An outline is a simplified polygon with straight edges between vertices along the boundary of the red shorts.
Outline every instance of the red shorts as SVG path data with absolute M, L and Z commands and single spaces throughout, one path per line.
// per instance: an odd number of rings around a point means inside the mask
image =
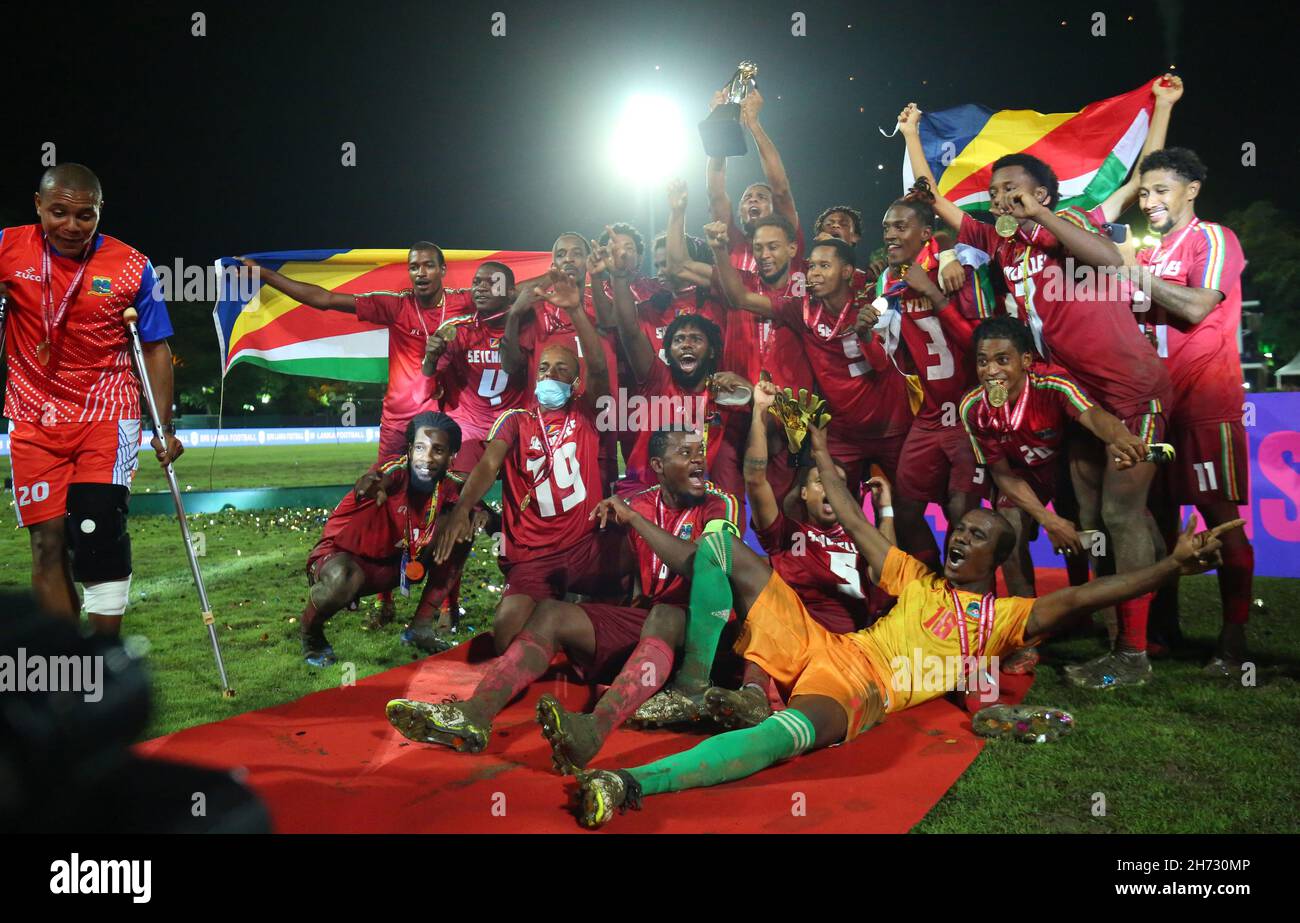
M 1052 502 L 1055 497 L 1060 467 L 1054 459 L 1035 467 L 1026 467 L 1012 466 L 1012 473 L 1022 478 L 1034 492 L 1040 503 L 1045 506 Z M 1017 505 L 1007 496 L 999 493 L 995 504 L 998 509 L 1014 509 Z
M 468 476 L 483 455 L 485 444 L 482 439 L 465 439 L 456 455 L 450 470 Z
M 506 580 L 502 593 L 503 598 L 513 595 L 527 595 L 535 600 L 561 599 L 569 592 L 607 598 L 616 598 L 624 593 L 619 566 L 621 549 L 626 540 L 621 530 L 593 531 L 570 543 L 557 541 L 557 549 L 522 561 L 499 560 L 499 566 Z
M 1170 440 L 1175 445 L 1176 459 L 1169 467 L 1169 475 L 1175 501 L 1181 504 L 1204 505 L 1226 501 L 1239 505 L 1248 504 L 1249 473 L 1247 437 L 1242 423 L 1239 419 L 1231 422 L 1190 424 L 1185 426 L 1175 426 L 1170 433 Z
M 1121 418 L 1123 423 L 1130 432 L 1142 438 L 1149 444 L 1163 442 L 1165 438 L 1167 423 L 1164 413 L 1159 411 L 1153 412 L 1149 410 L 1132 414 Z
M 900 468 L 894 486 L 898 494 L 911 500 L 943 503 L 947 497 L 961 493 L 982 493 L 982 486 L 976 484 L 975 459 L 969 435 L 962 426 L 931 428 L 918 423 L 910 429 L 901 451 L 908 461 Z
M 381 422 L 378 460 L 380 464 L 399 458 L 407 453 L 406 421 L 399 426 Z
M 893 436 L 870 438 L 865 437 L 843 438 L 832 429 L 828 434 L 828 449 L 833 459 L 845 469 L 847 486 L 856 494 L 862 480 L 866 479 L 871 464 L 878 465 L 892 484 L 897 481 L 898 465 L 907 436 L 906 432 Z
M 649 609 L 594 603 L 583 603 L 580 607 L 587 615 L 592 625 L 595 639 L 595 649 L 590 659 L 585 661 L 573 660 L 573 666 L 580 679 L 588 683 L 610 682 L 621 670 L 639 642 L 644 623 L 649 613 Z
M 16 512 L 19 526 L 24 527 L 61 517 L 66 513 L 68 486 L 73 483 L 94 483 L 130 486 L 137 468 L 141 425 L 135 420 L 64 423 L 49 427 L 33 422 L 10 421 L 10 457 Z
M 315 546 L 309 554 L 306 568 L 310 585 L 318 581 L 320 570 L 328 560 L 339 554 L 347 554 L 364 574 L 364 582 L 357 594 L 357 598 L 368 596 L 391 590 L 398 586 L 400 581 L 399 567 L 400 557 L 380 559 L 368 558 L 339 549 L 330 542 L 322 541 Z

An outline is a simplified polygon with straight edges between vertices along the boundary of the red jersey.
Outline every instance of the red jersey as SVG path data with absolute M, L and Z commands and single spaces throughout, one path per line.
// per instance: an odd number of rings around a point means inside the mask
M 858 309 L 852 297 L 838 315 L 809 293 L 802 296 L 773 299 L 773 307 L 781 323 L 798 334 L 818 383 L 818 394 L 825 398 L 832 417 L 830 426 L 842 435 L 851 431 L 864 438 L 879 438 L 900 435 L 907 431 L 913 419 L 905 382 L 900 372 L 888 360 L 876 365 L 870 361 L 864 351 L 871 343 L 864 344 L 854 328 Z
M 828 630 L 841 634 L 867 627 L 871 622 L 866 595 L 870 582 L 867 562 L 847 532 L 838 524 L 826 531 L 813 524 L 789 519 L 781 512 L 767 529 L 754 530 L 763 548 L 769 555 L 773 569 L 794 589 L 813 617 Z
M 877 292 L 888 301 L 892 312 L 884 337 L 884 349 L 901 369 L 917 375 L 922 389 L 923 402 L 916 416 L 916 422 L 932 427 L 960 426 L 958 410 L 965 395 L 976 382 L 971 350 L 974 328 L 979 321 L 992 313 L 993 299 L 973 269 L 966 267 L 967 282 L 948 302 L 936 310 L 925 297 L 900 280 L 891 278 L 892 269 L 886 269 L 877 282 Z M 938 282 L 937 259 L 931 258 L 932 266 L 926 266 L 932 281 Z
M 1120 418 L 1153 411 L 1153 400 L 1167 408 L 1171 399 L 1169 376 L 1147 340 L 1132 322 L 1130 305 L 1122 298 L 1106 298 L 1108 281 L 1075 289 L 1066 272 L 1067 249 L 1045 228 L 1037 224 L 1029 235 L 1019 229 L 1010 239 L 999 236 L 993 226 L 967 216 L 961 223 L 957 242 L 987 254 L 1002 271 L 1022 317 L 1028 323 L 1046 359 L 1068 371 L 1098 403 Z M 1100 233 L 1086 215 L 1077 209 L 1065 209 L 1057 215 L 1093 233 Z
M 1160 246 L 1141 250 L 1136 254 L 1139 265 L 1148 267 L 1157 278 L 1178 285 L 1218 290 L 1224 297 L 1201 322 L 1194 325 L 1168 314 L 1166 310 L 1150 300 L 1134 307 L 1148 306 L 1149 310 L 1135 315 L 1142 327 L 1155 329 L 1159 353 L 1170 373 L 1174 394 L 1174 417 L 1184 424 L 1228 422 L 1240 420 L 1245 397 L 1238 342 L 1241 313 L 1241 273 L 1246 262 L 1236 234 L 1220 224 L 1193 219 L 1183 230 L 1166 235 Z
M 718 326 L 723 335 L 724 347 L 727 340 L 728 313 L 717 297 L 706 289 L 696 286 L 689 286 L 675 293 L 665 288 L 638 302 L 636 307 L 638 326 L 651 343 L 652 349 L 666 366 L 667 360 L 664 344 L 664 338 L 668 325 L 679 315 L 698 315 L 706 318 Z M 719 369 L 732 370 L 726 363 L 727 355 L 719 358 Z
M 757 272 L 757 264 L 753 251 L 752 238 L 746 236 L 735 220 L 735 216 L 731 215 L 728 220 L 729 258 L 733 266 L 744 272 Z M 801 226 L 795 221 L 796 227 L 796 249 L 793 261 L 801 261 L 805 251 L 805 237 Z
M 712 474 L 724 442 L 729 435 L 735 440 L 739 431 L 734 421 L 739 417 L 734 408 L 720 408 L 706 390 L 687 392 L 678 385 L 667 366 L 661 363 L 652 363 L 647 381 L 639 389 L 639 407 L 629 402 L 626 431 L 634 434 L 634 442 L 626 458 L 626 478 L 632 482 L 653 483 L 656 477 L 649 467 L 648 444 L 655 431 L 674 424 L 683 424 L 693 431 L 705 433 L 706 470 Z
M 739 529 L 739 506 L 735 497 L 709 483 L 700 505 L 678 510 L 668 509 L 662 500 L 662 491 L 658 485 L 632 495 L 626 499 L 632 508 L 675 537 L 692 542 L 698 541 L 708 523 L 716 519 L 726 519 Z M 635 530 L 628 529 L 628 539 L 638 563 L 641 592 L 646 608 L 658 603 L 685 606 L 689 603 L 689 584 L 685 578 L 671 570 Z
M 796 394 L 802 388 L 815 390 L 812 368 L 799 336 L 794 330 L 777 320 L 762 318 L 744 309 L 728 308 L 728 324 L 725 343 L 724 367 L 737 372 L 751 382 L 758 381 L 762 370 L 767 370 L 780 388 L 790 387 Z M 740 271 L 746 290 L 770 297 L 774 304 L 781 298 L 803 292 L 806 285 L 802 262 L 792 262 L 787 285 L 781 288 L 769 287 L 756 272 Z
M 528 378 L 524 385 L 530 394 L 535 380 L 537 363 L 544 348 L 553 343 L 561 343 L 573 350 L 579 359 L 583 359 L 582 346 L 568 313 L 544 300 L 534 302 L 534 323 L 528 328 L 531 332 L 521 338 L 521 349 L 524 353 L 528 371 Z M 617 357 L 609 338 L 602 336 L 601 341 L 605 355 L 611 394 L 618 394 L 618 368 Z M 594 325 L 598 324 L 591 292 L 588 287 L 583 294 L 583 308 Z M 585 390 L 587 376 L 584 361 L 582 367 L 582 384 L 578 391 Z
M 442 407 L 460 426 L 463 440 L 482 440 L 504 410 L 523 406 L 528 401 L 525 386 L 526 374 L 511 378 L 502 367 L 500 343 L 505 329 L 504 317 L 484 319 L 476 314 L 456 319 L 457 335 L 437 364 L 436 381 L 443 388 Z M 520 331 L 526 342 L 531 342 L 531 336 L 523 332 L 532 325 L 526 320 Z
M 402 553 L 404 541 L 413 544 L 426 543 L 433 526 L 428 517 L 431 502 L 436 498 L 434 520 L 458 501 L 461 480 L 449 472 L 429 495 L 409 492 L 409 474 L 403 458 L 397 467 L 385 504 L 379 505 L 372 499 L 358 499 L 354 490 L 349 490 L 330 515 L 324 527 L 319 544 L 329 543 L 336 549 L 373 560 L 396 560 Z M 391 462 L 384 466 L 372 466 L 372 472 L 396 464 Z
M 1020 396 L 996 409 L 988 403 L 985 389 L 979 386 L 968 393 L 961 403 L 961 418 L 971 437 L 977 463 L 986 464 L 1005 459 L 1012 468 L 1029 468 L 1056 463 L 1057 454 L 1064 443 L 1066 424 L 1096 405 L 1069 375 L 1059 370 L 1048 373 L 1030 371 Z
M 100 234 L 92 241 L 88 259 L 65 257 L 47 245 L 39 224 L 0 230 L 0 281 L 7 286 L 6 348 L 8 372 L 4 413 L 8 420 L 46 424 L 140 419 L 139 382 L 132 366 L 129 339 L 121 313 L 133 305 L 139 313 L 137 327 L 143 342 L 162 341 L 173 334 L 155 271 L 145 255 L 113 237 Z M 45 303 L 49 303 L 48 364 L 39 363 L 38 350 L 47 340 Z
M 536 558 L 597 529 L 597 525 L 589 516 L 603 497 L 599 457 L 599 436 L 594 419 L 583 400 L 573 399 L 565 410 L 542 410 L 534 403 L 530 409 L 507 410 L 494 424 L 486 439 L 504 441 L 509 449 L 503 467 L 503 513 L 506 542 L 504 558 L 512 563 Z
M 354 296 L 358 320 L 388 328 L 388 380 L 381 415 L 381 426 L 400 429 L 421 410 L 433 408 L 429 398 L 429 383 L 422 370 L 427 341 L 448 319 L 474 311 L 471 294 L 467 289 L 453 290 L 444 289 L 437 305 L 426 309 L 421 307 L 412 290 L 400 292 L 375 292 Z

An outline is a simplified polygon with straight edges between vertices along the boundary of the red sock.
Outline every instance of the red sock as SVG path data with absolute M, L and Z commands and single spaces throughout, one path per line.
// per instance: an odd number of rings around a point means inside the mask
M 1218 569 L 1218 576 L 1224 622 L 1232 624 L 1244 624 L 1248 622 L 1251 602 L 1254 565 L 1253 546 L 1247 543 L 1225 545 L 1221 552 L 1223 562 Z
M 674 651 L 662 639 L 647 636 L 640 641 L 607 691 L 601 698 L 593 711 L 596 729 L 602 740 L 615 728 L 622 724 L 635 710 L 661 687 L 670 675 L 674 661 Z
M 1134 599 L 1119 603 L 1116 607 L 1118 624 L 1117 650 L 1122 651 L 1143 652 L 1147 651 L 1147 628 L 1150 606 L 1153 594 L 1147 593 Z
M 556 652 L 556 645 L 549 639 L 542 640 L 525 629 L 517 635 L 504 653 L 496 659 L 476 688 L 471 701 L 484 719 L 490 719 L 504 708 L 506 704 L 547 670 Z

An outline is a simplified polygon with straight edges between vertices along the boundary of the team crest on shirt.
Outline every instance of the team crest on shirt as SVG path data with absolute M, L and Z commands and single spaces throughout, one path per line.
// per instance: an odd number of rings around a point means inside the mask
M 689 541 L 692 539 L 693 529 L 693 523 L 687 522 L 680 528 L 678 535 L 681 539 Z
M 112 281 L 110 277 L 102 276 L 94 276 L 92 279 L 90 293 L 94 295 L 104 296 L 112 294 Z

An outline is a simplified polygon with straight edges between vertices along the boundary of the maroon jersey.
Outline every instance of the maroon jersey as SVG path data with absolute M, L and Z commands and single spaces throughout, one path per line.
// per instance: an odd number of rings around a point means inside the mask
M 762 318 L 742 309 L 730 308 L 729 312 L 724 365 L 752 382 L 759 381 L 761 371 L 768 371 L 777 387 L 789 387 L 796 393 L 802 388 L 815 390 L 812 368 L 797 332 L 779 321 Z M 740 271 L 746 290 L 769 297 L 775 304 L 778 299 L 803 291 L 806 283 L 802 261 L 792 261 L 787 286 L 780 288 L 769 287 L 756 272 Z
M 756 272 L 757 264 L 753 254 L 752 239 L 746 236 L 736 222 L 733 214 L 728 220 L 729 256 L 733 266 L 744 272 Z M 801 261 L 805 251 L 805 237 L 801 226 L 797 222 L 793 222 L 796 226 L 796 249 L 794 260 Z
M 428 542 L 433 526 L 427 521 L 430 505 L 436 497 L 434 520 L 459 500 L 460 479 L 448 473 L 429 495 L 409 492 L 409 473 L 404 460 L 395 468 L 393 462 L 372 467 L 372 471 L 388 468 L 396 472 L 383 505 L 377 505 L 374 499 L 358 499 L 354 490 L 349 490 L 326 521 L 318 546 L 328 544 L 336 549 L 366 558 L 378 560 L 398 559 L 402 553 L 404 541 L 416 545 Z
M 572 350 L 583 361 L 582 345 L 568 313 L 544 300 L 534 302 L 534 322 L 529 328 L 531 332 L 521 338 L 521 348 L 524 352 L 528 373 L 525 386 L 530 395 L 535 379 L 537 363 L 543 349 L 553 343 L 562 343 Z M 602 336 L 601 341 L 605 355 L 611 394 L 618 394 L 618 366 L 616 354 L 610 341 Z M 584 289 L 583 308 L 593 324 L 597 324 L 594 304 L 590 288 Z M 582 366 L 582 384 L 578 391 L 583 390 L 588 379 L 584 360 Z
M 796 592 L 814 618 L 831 632 L 845 633 L 866 627 L 871 622 L 866 594 L 870 586 L 867 562 L 847 532 L 838 524 L 827 531 L 811 524 L 790 519 L 779 512 L 777 518 L 767 529 L 755 530 L 762 547 L 769 555 L 773 568 Z
M 1029 371 L 1022 393 L 1015 399 L 996 409 L 988 403 L 985 388 L 975 388 L 966 395 L 961 406 L 962 420 L 971 437 L 976 459 L 980 465 L 1005 459 L 1012 468 L 1030 468 L 1057 463 L 1057 454 L 1064 441 L 1066 424 L 1096 405 L 1069 375 L 1059 370 L 1048 372 Z
M 91 243 L 88 257 L 67 258 L 48 246 L 39 224 L 0 230 L 0 281 L 7 287 L 6 350 L 8 372 L 4 413 L 9 420 L 53 425 L 66 423 L 139 420 L 139 382 L 131 364 L 129 338 L 121 315 L 128 306 L 137 308 L 137 327 L 143 342 L 163 340 L 173 334 L 165 305 L 157 294 L 157 276 L 145 255 L 113 237 L 98 234 Z
M 992 226 L 967 216 L 959 228 L 958 243 L 986 253 L 1003 273 L 1021 316 L 1029 325 L 1044 357 L 1068 371 L 1098 403 L 1120 418 L 1161 409 L 1170 403 L 1171 395 L 1168 372 L 1133 321 L 1127 300 L 1101 297 L 1108 294 L 1104 283 L 1073 290 L 1066 269 L 1067 250 L 1047 229 L 1037 224 L 1029 235 L 1019 228 L 1014 236 L 1002 239 Z M 1093 233 L 1100 233 L 1086 215 L 1077 209 L 1065 209 L 1057 215 Z
M 989 306 L 973 270 L 966 268 L 967 282 L 947 303 L 935 309 L 926 298 L 902 281 L 891 277 L 895 271 L 887 268 L 879 281 L 878 289 L 896 316 L 889 318 L 884 335 L 884 349 L 901 371 L 917 375 L 923 393 L 923 402 L 916 416 L 917 423 L 932 426 L 960 426 L 957 412 L 963 398 L 976 381 L 970 354 L 974 328 Z M 938 268 L 935 260 L 932 267 L 926 267 L 932 280 L 937 284 Z
M 650 342 L 655 353 L 663 363 L 667 364 L 664 337 L 668 326 L 679 314 L 703 316 L 719 327 L 725 344 L 727 339 L 728 314 L 717 297 L 707 290 L 697 286 L 688 286 L 676 294 L 664 287 L 636 304 L 638 326 Z M 732 370 L 726 363 L 725 352 L 723 357 L 719 357 L 719 369 Z
M 602 482 L 599 464 L 599 436 L 594 419 L 583 400 L 574 399 L 565 410 L 542 410 L 534 404 L 530 409 L 510 409 L 495 422 L 486 439 L 504 441 L 509 449 L 503 467 L 503 504 L 506 545 L 503 557 L 514 564 L 552 551 L 597 529 L 590 515 L 602 498 Z
M 505 329 L 504 316 L 485 319 L 476 314 L 455 319 L 457 335 L 437 364 L 436 384 L 442 388 L 442 409 L 460 425 L 463 440 L 482 440 L 504 410 L 523 406 L 526 402 L 525 382 L 527 375 L 510 377 L 502 366 L 500 345 Z M 531 323 L 526 321 L 520 332 L 523 345 L 531 345 Z
M 655 486 L 632 495 L 626 500 L 633 509 L 672 535 L 686 541 L 697 542 L 710 520 L 721 519 L 729 521 L 739 530 L 739 506 L 735 497 L 708 483 L 703 501 L 699 505 L 678 510 L 668 509 L 663 501 L 661 487 Z M 685 578 L 671 570 L 635 530 L 628 529 L 628 539 L 638 563 L 641 591 L 646 608 L 658 603 L 685 606 L 689 600 L 689 585 Z
M 422 368 L 428 338 L 449 319 L 474 311 L 472 298 L 468 290 L 444 290 L 437 305 L 426 309 L 421 307 L 412 290 L 401 292 L 376 292 L 355 296 L 356 312 L 359 320 L 388 328 L 388 382 L 381 413 L 381 426 L 401 430 L 416 413 L 432 407 L 429 398 L 429 383 Z
M 1158 351 L 1170 373 L 1174 395 L 1174 417 L 1181 423 L 1216 423 L 1240 421 L 1245 398 L 1238 341 L 1241 313 L 1241 273 L 1246 262 L 1239 241 L 1231 230 L 1216 223 L 1193 219 L 1185 228 L 1166 236 L 1159 246 L 1138 251 L 1137 262 L 1163 281 L 1185 286 L 1218 290 L 1224 297 L 1201 322 L 1193 325 L 1173 316 L 1157 304 L 1148 301 L 1149 311 L 1135 313 L 1140 325 L 1155 332 Z
M 831 426 L 842 438 L 851 439 L 850 432 L 865 438 L 877 438 L 901 435 L 907 431 L 913 418 L 903 377 L 891 363 L 885 362 L 878 368 L 863 351 L 872 344 L 863 342 L 854 328 L 858 309 L 852 297 L 838 315 L 808 292 L 799 297 L 773 299 L 773 306 L 781 323 L 798 334 L 809 359 L 818 384 L 818 393 L 825 398 L 832 416 Z
M 651 484 L 656 478 L 649 467 L 648 444 L 655 431 L 673 425 L 680 424 L 705 435 L 706 470 L 713 475 L 727 438 L 735 442 L 742 427 L 738 427 L 738 419 L 748 414 L 738 414 L 735 408 L 720 408 L 706 390 L 687 392 L 678 385 L 667 366 L 660 363 L 652 363 L 648 380 L 639 388 L 640 406 L 630 406 L 628 410 L 627 430 L 635 437 L 626 459 L 626 478 L 633 482 Z

